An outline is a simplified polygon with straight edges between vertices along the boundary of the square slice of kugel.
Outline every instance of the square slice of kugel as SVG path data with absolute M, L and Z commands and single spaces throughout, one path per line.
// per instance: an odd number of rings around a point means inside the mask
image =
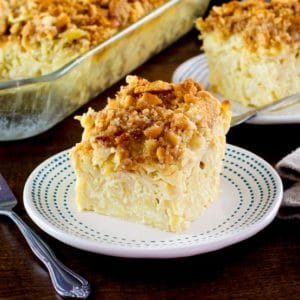
M 113 99 L 109 99 L 105 108 L 97 112 L 91 109 L 79 119 L 84 129 L 82 140 L 71 151 L 71 158 L 76 174 L 76 199 L 79 210 L 94 211 L 98 213 L 142 223 L 168 231 L 179 232 L 187 228 L 218 194 L 221 168 L 225 149 L 225 135 L 229 129 L 230 115 L 228 102 L 221 103 L 194 81 L 187 80 L 179 84 L 172 84 L 161 81 L 150 82 L 140 77 L 128 76 L 126 86 L 122 87 Z
M 199 18 L 196 25 L 201 32 L 201 37 L 209 68 L 209 80 L 211 89 L 227 98 L 241 103 L 246 106 L 252 106 L 259 107 L 276 101 L 284 97 L 300 91 L 300 4 L 300 0 L 274 0 L 270 1 L 260 0 L 247 0 L 243 1 L 231 1 L 220 6 L 215 6 L 211 9 L 209 14 L 205 19 Z

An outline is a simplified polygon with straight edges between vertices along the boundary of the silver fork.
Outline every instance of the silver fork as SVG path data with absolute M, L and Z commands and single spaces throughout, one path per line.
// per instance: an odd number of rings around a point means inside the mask
M 64 297 L 81 298 L 87 298 L 90 293 L 90 284 L 83 278 L 71 270 L 58 260 L 51 249 L 12 209 L 16 206 L 17 202 L 15 197 L 2 175 L 0 173 L 0 215 L 4 215 L 7 216 L 13 220 L 20 230 L 34 253 L 44 264 L 50 273 L 51 280 L 56 291 L 60 295 Z
M 249 120 L 254 117 L 259 113 L 263 112 L 280 108 L 283 106 L 288 104 L 293 101 L 298 100 L 300 99 L 300 93 L 297 93 L 283 98 L 279 100 L 274 103 L 268 104 L 259 108 L 250 110 L 246 112 L 236 116 L 233 116 L 231 120 L 231 127 L 238 125 L 244 122 Z

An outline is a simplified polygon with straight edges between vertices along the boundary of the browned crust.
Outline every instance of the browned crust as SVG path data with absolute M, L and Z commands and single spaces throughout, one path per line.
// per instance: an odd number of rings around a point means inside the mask
M 223 118 L 224 111 L 229 109 L 227 103 L 221 105 L 217 99 L 203 89 L 201 85 L 191 80 L 187 80 L 179 84 L 172 84 L 161 81 L 150 82 L 145 79 L 134 76 L 127 76 L 128 85 L 121 88 L 114 99 L 110 99 L 106 107 L 97 113 L 91 110 L 84 116 L 92 123 L 92 128 L 89 128 L 89 137 L 85 142 L 90 143 L 94 149 L 100 147 L 115 148 L 121 159 L 121 167 L 127 170 L 134 170 L 137 163 L 150 162 L 165 164 L 175 164 L 182 158 L 183 151 L 194 135 L 200 135 L 213 127 L 218 118 Z
M 77 29 L 82 30 L 82 36 L 72 40 L 73 45 L 83 40 L 91 46 L 98 44 L 108 38 L 114 33 L 127 25 L 129 25 L 166 1 L 167 0 L 143 0 L 139 1 L 127 0 L 0 0 L 0 41 L 5 41 L 11 39 L 19 39 L 24 47 L 29 44 L 33 45 L 38 44 L 41 39 L 59 39 L 63 33 L 71 29 Z
M 197 21 L 197 26 L 201 31 L 203 35 L 213 31 L 219 32 L 224 39 L 227 39 L 234 34 L 241 34 L 249 46 L 256 49 L 258 45 L 266 48 L 275 47 L 297 43 L 300 41 L 300 0 L 274 0 L 270 3 L 263 0 L 247 0 L 242 2 L 236 1 L 232 1 L 219 7 L 213 7 L 208 17 L 204 20 L 200 17 Z

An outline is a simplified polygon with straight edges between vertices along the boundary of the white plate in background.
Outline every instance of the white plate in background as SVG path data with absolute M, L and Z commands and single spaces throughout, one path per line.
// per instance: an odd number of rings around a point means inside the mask
M 176 83 L 180 82 L 188 78 L 194 79 L 196 81 L 202 83 L 205 89 L 209 90 L 209 70 L 205 54 L 201 54 L 189 59 L 183 63 L 177 68 L 173 74 L 172 81 Z M 246 123 L 259 124 L 281 124 L 296 123 L 300 123 L 300 103 L 298 103 L 288 106 L 283 109 L 261 113 L 260 113 Z M 231 101 L 233 115 L 238 115 L 250 109 L 236 102 Z M 225 99 L 220 95 L 216 96 L 220 99 Z

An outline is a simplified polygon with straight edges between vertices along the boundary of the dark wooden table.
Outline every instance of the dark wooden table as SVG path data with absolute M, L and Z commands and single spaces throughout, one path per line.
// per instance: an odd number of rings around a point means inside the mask
M 68 246 L 51 237 L 39 229 L 26 214 L 22 201 L 22 195 L 24 184 L 28 176 L 36 166 L 50 156 L 73 145 L 81 139 L 81 127 L 71 116 L 44 134 L 23 141 L 0 143 L 0 169 L 19 200 L 16 210 L 21 216 L 53 249 L 59 258 L 66 264 L 89 280 L 93 288 L 92 299 L 294 299 L 300 299 L 300 254 L 299 221 L 275 219 L 270 225 L 255 236 L 243 242 L 215 252 L 187 258 L 166 260 L 127 259 L 104 256 L 86 252 Z M 52 287 L 47 271 L 31 251 L 20 233 L 9 219 L 1 216 L 0 225 L 0 299 L 59 299 Z M 273 164 L 300 144 L 299 132 L 300 124 L 296 125 L 274 125 L 270 126 L 242 125 L 232 129 L 228 135 L 228 142 L 249 149 Z M 133 72 L 152 80 L 157 79 L 170 80 L 173 71 L 181 62 L 199 53 L 199 44 L 196 30 L 192 32 Z M 102 108 L 108 96 L 112 96 L 119 87 L 123 80 L 75 113 L 82 114 L 90 105 L 96 109 Z

